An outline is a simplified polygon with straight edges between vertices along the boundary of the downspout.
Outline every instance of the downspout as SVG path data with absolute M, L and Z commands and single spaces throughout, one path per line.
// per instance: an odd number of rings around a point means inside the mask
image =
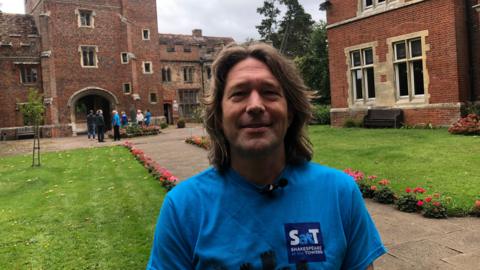
M 468 68 L 469 81 L 470 93 L 470 101 L 473 103 L 475 100 L 475 88 L 474 67 L 472 57 L 473 51 L 472 53 L 473 41 L 472 37 L 473 31 L 473 25 L 472 20 L 474 13 L 473 15 L 472 9 L 478 8 L 479 4 L 472 7 L 470 6 L 470 2 L 469 0 L 465 0 L 466 17 L 467 29 L 467 59 L 469 59 Z

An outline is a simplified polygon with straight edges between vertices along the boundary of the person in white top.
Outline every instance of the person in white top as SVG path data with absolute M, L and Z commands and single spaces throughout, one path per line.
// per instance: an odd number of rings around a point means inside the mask
M 137 110 L 136 119 L 138 125 L 142 125 L 144 121 L 144 116 L 141 110 Z

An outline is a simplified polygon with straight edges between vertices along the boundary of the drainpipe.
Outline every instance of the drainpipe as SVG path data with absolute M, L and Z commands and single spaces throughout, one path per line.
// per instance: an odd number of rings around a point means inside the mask
M 473 28 L 473 23 L 472 19 L 474 14 L 472 10 L 479 9 L 480 9 L 480 4 L 474 5 L 475 6 L 470 6 L 470 2 L 471 1 L 467 0 L 465 2 L 466 15 L 467 31 L 467 42 L 468 46 L 467 51 L 467 59 L 469 59 L 468 68 L 469 79 L 470 93 L 470 101 L 473 103 L 475 100 L 475 84 L 474 71 L 474 67 L 472 59 L 472 54 L 473 41 L 472 37 L 474 29 Z

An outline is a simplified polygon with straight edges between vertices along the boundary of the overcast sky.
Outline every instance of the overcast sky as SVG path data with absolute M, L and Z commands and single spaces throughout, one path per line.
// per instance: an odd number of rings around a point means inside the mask
M 262 18 L 256 11 L 256 8 L 262 6 L 263 0 L 206 0 L 202 1 L 196 0 L 157 0 L 158 27 L 160 33 L 191 34 L 192 29 L 199 28 L 203 30 L 203 35 L 210 36 L 217 36 L 232 37 L 237 41 L 241 42 L 249 38 L 259 38 L 255 25 L 259 24 Z M 315 21 L 325 18 L 325 13 L 318 9 L 320 0 L 299 0 L 306 11 L 310 14 Z M 24 0 L 0 0 L 0 10 L 7 13 L 24 13 Z

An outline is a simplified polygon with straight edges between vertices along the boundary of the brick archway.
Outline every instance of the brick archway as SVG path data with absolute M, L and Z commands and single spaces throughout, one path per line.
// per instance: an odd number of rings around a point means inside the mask
M 73 134 L 76 135 L 79 133 L 86 132 L 86 121 L 85 117 L 89 110 L 95 110 L 102 109 L 105 119 L 106 127 L 109 128 L 110 118 L 110 111 L 117 107 L 119 103 L 117 97 L 109 91 L 98 87 L 88 87 L 75 92 L 69 99 L 67 105 L 70 109 L 70 116 Z

